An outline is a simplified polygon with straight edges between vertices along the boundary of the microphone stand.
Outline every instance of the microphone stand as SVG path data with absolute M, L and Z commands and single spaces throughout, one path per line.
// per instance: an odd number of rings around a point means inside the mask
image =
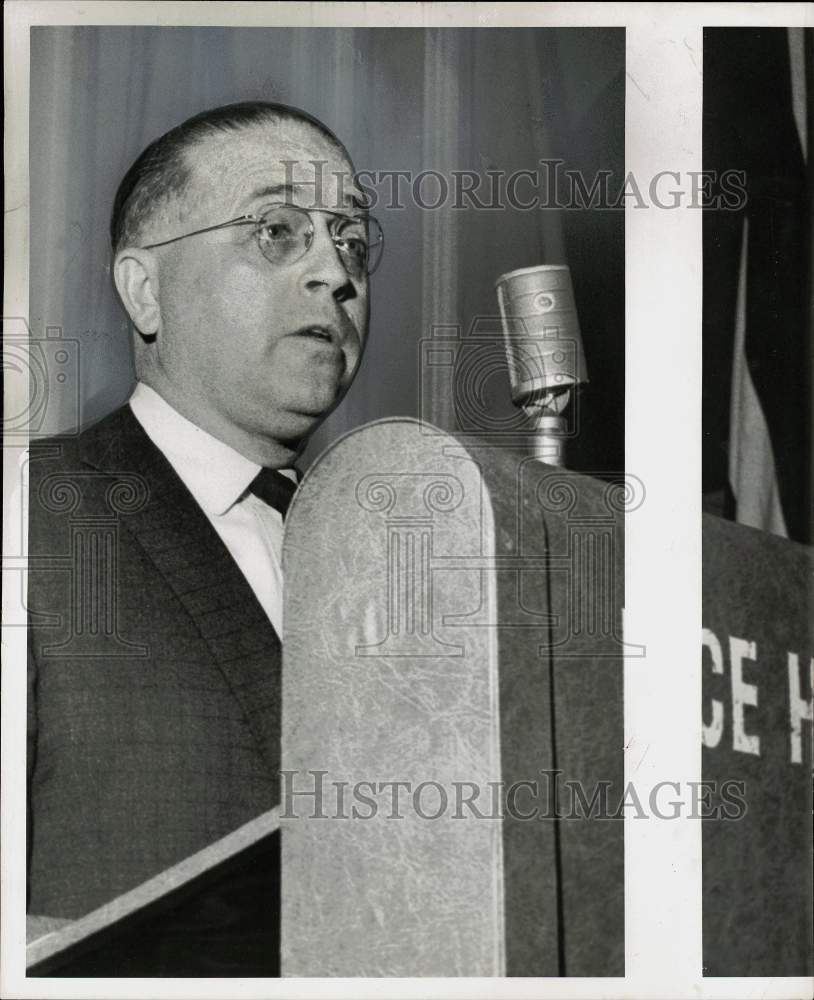
M 565 388 L 531 395 L 519 405 L 532 424 L 534 431 L 531 446 L 533 457 L 551 466 L 564 467 L 564 456 L 565 438 L 567 427 L 566 418 L 562 415 L 571 398 L 571 389 Z

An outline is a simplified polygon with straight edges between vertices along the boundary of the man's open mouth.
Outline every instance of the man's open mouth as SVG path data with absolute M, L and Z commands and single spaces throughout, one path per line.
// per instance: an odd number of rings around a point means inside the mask
M 294 335 L 310 337 L 332 344 L 337 343 L 339 338 L 337 333 L 332 327 L 321 325 L 311 325 L 296 330 Z

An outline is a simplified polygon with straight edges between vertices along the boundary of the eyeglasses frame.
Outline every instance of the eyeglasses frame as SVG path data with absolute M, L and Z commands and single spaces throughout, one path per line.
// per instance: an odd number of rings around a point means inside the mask
M 377 218 L 370 216 L 350 216 L 346 214 L 325 209 L 311 209 L 285 202 L 267 204 L 266 209 L 285 207 L 308 215 L 311 230 L 310 239 L 304 253 L 290 263 L 295 263 L 303 258 L 311 248 L 316 229 L 310 213 L 317 212 L 350 222 L 369 221 L 373 219 L 379 230 L 380 236 L 375 245 L 380 246 L 382 249 L 373 268 L 365 271 L 368 277 L 377 269 L 382 258 L 384 243 L 384 232 Z M 253 224 L 258 225 L 264 221 L 265 214 L 248 213 L 230 220 L 164 240 L 143 246 L 142 249 L 152 249 L 168 245 L 189 237 L 234 226 Z M 343 238 L 331 235 L 331 239 L 338 248 Z M 258 248 L 259 246 L 259 227 L 258 229 Z

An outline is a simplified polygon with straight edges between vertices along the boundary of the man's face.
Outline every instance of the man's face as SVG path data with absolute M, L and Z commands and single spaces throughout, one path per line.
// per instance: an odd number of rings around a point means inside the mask
M 341 397 L 352 381 L 368 331 L 368 276 L 350 276 L 331 237 L 332 216 L 312 212 L 315 234 L 310 249 L 294 263 L 273 264 L 261 254 L 252 224 L 192 236 L 155 251 L 159 256 L 159 295 L 162 328 L 154 346 L 159 390 L 186 416 L 259 462 L 269 459 L 276 442 L 293 451 Z M 286 202 L 355 214 L 352 167 L 342 150 L 309 124 L 298 122 L 283 122 L 212 137 L 187 153 L 193 175 L 176 211 L 156 219 L 149 234 L 151 243 L 249 213 L 259 214 L 273 202 Z M 313 183 L 321 169 L 322 184 L 316 195 Z M 326 161 L 320 169 L 309 161 Z

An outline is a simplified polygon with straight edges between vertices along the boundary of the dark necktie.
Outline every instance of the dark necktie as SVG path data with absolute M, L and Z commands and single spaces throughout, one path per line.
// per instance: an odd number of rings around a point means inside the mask
M 249 486 L 249 491 L 267 504 L 275 509 L 285 518 L 286 513 L 297 487 L 295 482 L 275 469 L 263 468 Z

